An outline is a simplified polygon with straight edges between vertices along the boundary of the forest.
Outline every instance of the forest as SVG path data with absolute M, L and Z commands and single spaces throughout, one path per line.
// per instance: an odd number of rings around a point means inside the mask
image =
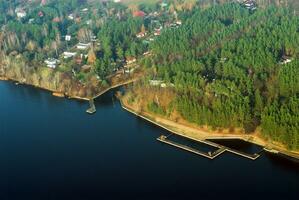
M 294 11 L 288 8 L 272 5 L 262 9 L 260 8 L 253 12 L 236 3 L 227 3 L 229 4 L 215 6 L 205 10 L 195 9 L 188 16 L 181 27 L 175 30 L 168 30 L 150 46 L 155 56 L 149 62 L 156 68 L 151 75 L 152 79 L 164 81 L 169 84 L 173 84 L 176 95 L 173 101 L 176 108 L 185 119 L 199 125 L 208 125 L 215 128 L 242 128 L 247 134 L 260 129 L 264 137 L 284 143 L 291 149 L 299 149 L 299 65 L 298 61 L 299 29 L 299 18 Z M 167 110 L 167 107 L 151 109 L 161 114 L 161 109 Z M 156 107 L 160 103 L 150 102 L 151 108 L 154 103 Z

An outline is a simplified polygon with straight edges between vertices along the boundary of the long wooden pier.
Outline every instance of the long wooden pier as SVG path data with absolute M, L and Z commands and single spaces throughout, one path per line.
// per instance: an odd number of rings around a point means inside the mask
M 225 152 L 225 149 L 223 148 L 218 149 L 214 152 L 203 152 L 188 146 L 180 144 L 176 142 L 165 139 L 167 137 L 160 136 L 160 137 L 156 139 L 159 141 L 165 143 L 169 145 L 174 146 L 176 147 L 187 151 L 210 159 L 215 159 L 217 157 L 221 154 Z
M 85 111 L 90 114 L 94 114 L 96 112 L 96 108 L 94 102 L 94 100 L 92 99 L 89 100 L 90 108 Z
M 161 136 L 157 138 L 157 140 L 164 143 L 187 151 L 193 153 L 210 159 L 214 159 L 225 152 L 229 152 L 240 156 L 251 160 L 255 160 L 260 157 L 260 153 L 264 150 L 262 149 L 259 153 L 251 154 L 250 154 L 226 147 L 222 145 L 206 140 L 202 140 L 198 141 L 199 140 L 193 140 L 200 143 L 201 143 L 217 148 L 217 150 L 213 152 L 203 152 L 188 146 L 169 140 L 168 137 L 171 135 L 167 136 L 161 135 Z

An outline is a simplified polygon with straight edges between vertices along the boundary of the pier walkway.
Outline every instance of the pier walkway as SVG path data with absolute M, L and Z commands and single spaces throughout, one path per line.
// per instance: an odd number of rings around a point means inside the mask
M 217 148 L 217 150 L 213 152 L 209 151 L 210 152 L 204 152 L 186 145 L 181 144 L 177 142 L 172 141 L 168 138 L 173 134 L 171 134 L 167 136 L 161 135 L 161 136 L 157 138 L 157 140 L 166 144 L 176 147 L 195 154 L 208 158 L 213 160 L 214 159 L 225 152 L 229 152 L 240 156 L 251 160 L 255 160 L 260 157 L 260 153 L 264 150 L 262 150 L 260 152 L 252 154 L 247 153 L 227 147 L 207 140 L 193 140 L 200 143 L 201 143 Z M 188 139 L 192 140 L 189 138 L 188 138 Z
M 90 114 L 94 114 L 96 112 L 96 108 L 94 102 L 94 100 L 92 99 L 89 100 L 90 108 L 85 111 Z

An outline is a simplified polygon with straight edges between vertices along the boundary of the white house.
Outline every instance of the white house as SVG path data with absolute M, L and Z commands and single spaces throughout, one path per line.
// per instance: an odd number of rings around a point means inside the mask
M 77 45 L 77 49 L 81 50 L 85 50 L 89 48 L 91 45 L 91 43 L 85 43 L 79 42 Z
M 176 23 L 178 25 L 182 25 L 182 21 L 181 20 L 177 20 Z
M 162 86 L 160 85 L 164 83 L 164 81 L 160 80 L 150 80 L 149 83 L 151 86 Z
M 47 67 L 54 69 L 55 69 L 58 64 L 60 63 L 58 59 L 52 58 L 48 58 L 48 59 L 44 61 L 46 63 Z
M 65 52 L 63 53 L 64 59 L 67 59 L 75 56 L 76 54 L 76 52 Z
M 17 8 L 16 7 L 15 12 L 18 18 L 23 18 L 27 16 L 27 15 L 26 11 L 22 8 Z
M 68 15 L 68 19 L 70 20 L 74 20 L 74 14 L 72 13 Z
M 289 63 L 293 61 L 292 60 L 291 58 L 285 58 L 279 63 L 283 65 L 284 65 Z

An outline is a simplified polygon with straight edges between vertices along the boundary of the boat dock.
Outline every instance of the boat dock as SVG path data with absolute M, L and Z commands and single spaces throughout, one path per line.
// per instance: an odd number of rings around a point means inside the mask
M 240 156 L 251 160 L 255 160 L 260 157 L 260 153 L 264 150 L 262 149 L 260 152 L 252 154 L 247 153 L 239 151 L 239 150 L 232 149 L 216 143 L 206 140 L 195 140 L 193 141 L 197 142 L 211 146 L 216 148 L 218 149 L 213 152 L 209 151 L 208 152 L 204 152 L 191 147 L 177 142 L 172 141 L 168 138 L 173 134 L 171 134 L 168 136 L 161 135 L 161 136 L 157 138 L 157 140 L 166 144 L 176 147 L 195 154 L 208 158 L 212 160 L 216 158 L 225 152 L 229 152 Z M 192 140 L 189 138 L 188 138 L 188 139 Z
M 85 111 L 89 114 L 94 114 L 96 112 L 96 108 L 94 102 L 94 100 L 92 99 L 89 100 L 90 108 Z

